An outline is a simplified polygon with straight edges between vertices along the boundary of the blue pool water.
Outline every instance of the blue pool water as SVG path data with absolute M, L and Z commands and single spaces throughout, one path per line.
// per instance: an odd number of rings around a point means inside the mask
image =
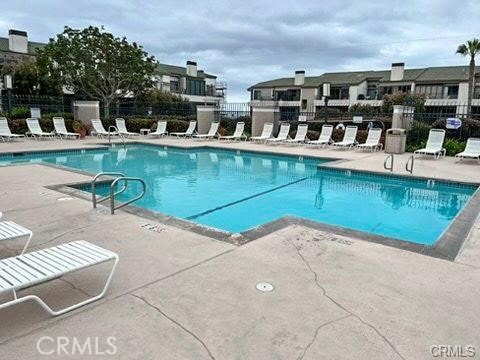
M 82 152 L 46 153 L 12 157 L 0 157 L 0 165 L 16 162 L 45 162 L 96 173 L 104 171 L 120 171 L 127 175 L 144 179 L 147 184 L 146 196 L 134 204 L 140 207 L 185 219 L 230 232 L 242 232 L 257 226 L 289 215 L 403 240 L 430 245 L 435 242 L 465 205 L 475 190 L 474 186 L 437 182 L 432 185 L 423 180 L 378 176 L 365 173 L 318 169 L 317 165 L 328 160 L 281 156 L 204 148 L 192 149 L 167 148 L 147 145 L 129 145 L 126 150 L 120 147 L 103 150 L 90 150 Z M 132 184 L 120 199 L 133 197 L 140 189 L 137 184 Z

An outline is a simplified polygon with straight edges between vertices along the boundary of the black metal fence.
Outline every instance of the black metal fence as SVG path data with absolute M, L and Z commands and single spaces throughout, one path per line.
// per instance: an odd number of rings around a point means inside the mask
M 15 116 L 13 117 L 22 117 L 23 114 L 29 114 L 31 108 L 39 108 L 42 114 L 53 113 L 73 113 L 73 99 L 69 96 L 62 96 L 58 97 L 48 96 L 18 95 L 11 95 L 10 99 L 11 105 L 11 109 L 9 109 L 9 97 L 8 92 L 2 91 L 0 99 L 0 107 L 3 113 L 5 114 L 9 112 Z
M 452 101 L 427 102 L 425 105 L 418 107 L 412 115 L 407 115 L 411 127 L 408 133 L 408 143 L 412 146 L 418 146 L 426 141 L 430 129 L 435 128 L 445 129 L 447 138 L 463 144 L 469 137 L 480 137 L 480 107 L 475 100 L 473 106 L 468 107 L 466 103 L 458 104 Z M 382 106 L 372 106 L 356 104 L 349 106 L 317 106 L 313 105 L 285 106 L 277 104 L 276 109 L 277 120 L 291 122 L 294 129 L 297 122 L 302 122 L 312 123 L 311 128 L 321 128 L 321 123 L 342 123 L 346 125 L 355 122 L 355 117 L 362 117 L 362 123 L 356 121 L 360 129 L 364 129 L 371 123 L 375 126 L 390 128 L 392 119 L 392 109 L 387 109 Z M 109 107 L 110 118 L 116 117 L 153 119 L 164 118 L 175 118 L 187 120 L 196 118 L 196 104 L 187 102 L 178 102 L 159 104 L 147 104 L 128 99 L 125 99 Z M 48 96 L 15 95 L 11 97 L 11 114 L 6 113 L 9 106 L 8 95 L 4 90 L 0 99 L 0 103 L 4 116 L 20 119 L 30 117 L 30 108 L 40 108 L 42 116 L 57 113 L 73 114 L 73 96 L 52 97 Z M 252 111 L 250 103 L 220 103 L 215 110 L 216 117 L 227 131 L 233 130 L 237 121 L 245 121 L 248 133 L 251 128 Z M 461 122 L 461 126 L 457 129 L 453 129 L 446 125 L 449 118 L 458 118 Z M 101 115 L 105 110 L 101 105 Z M 267 102 L 265 106 L 272 107 Z

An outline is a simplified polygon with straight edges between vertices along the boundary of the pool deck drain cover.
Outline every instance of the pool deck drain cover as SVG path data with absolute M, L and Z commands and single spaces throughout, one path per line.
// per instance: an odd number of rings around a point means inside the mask
M 271 284 L 267 282 L 260 282 L 256 284 L 256 289 L 263 292 L 270 292 L 274 290 L 274 286 Z

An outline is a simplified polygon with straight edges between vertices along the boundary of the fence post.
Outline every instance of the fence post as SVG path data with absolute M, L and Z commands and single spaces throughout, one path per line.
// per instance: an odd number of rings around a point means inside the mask
M 211 124 L 215 119 L 215 108 L 214 106 L 204 105 L 197 105 L 197 130 L 199 134 L 207 134 L 211 126 Z
M 270 107 L 256 106 L 252 106 L 252 123 L 251 136 L 260 136 L 262 132 L 264 124 L 269 122 L 274 124 L 274 131 L 276 132 L 277 126 L 278 128 L 279 109 L 277 106 Z

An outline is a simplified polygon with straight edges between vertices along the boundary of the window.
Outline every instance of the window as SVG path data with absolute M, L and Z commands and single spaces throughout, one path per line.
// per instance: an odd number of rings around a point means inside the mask
M 262 98 L 261 94 L 261 90 L 253 90 L 253 100 L 261 100 Z
M 330 98 L 333 99 L 349 99 L 349 87 L 347 86 L 332 86 L 330 90 Z
M 170 80 L 170 91 L 173 92 L 178 93 L 180 90 L 179 83 L 179 79 L 177 78 L 173 78 L 173 76 Z
M 430 99 L 439 99 L 443 98 L 443 85 L 439 84 L 423 84 L 421 85 L 417 85 L 415 88 L 415 92 L 420 94 L 424 94 Z
M 186 94 L 191 95 L 195 95 L 204 96 L 205 94 L 205 82 L 206 81 L 189 78 L 187 78 L 186 83 Z
M 369 100 L 376 100 L 378 96 L 378 94 L 377 85 L 373 84 L 369 84 L 367 87 L 367 92 L 366 99 Z
M 300 90 L 298 89 L 289 89 L 287 90 L 282 90 L 274 91 L 274 100 L 279 101 L 279 100 L 288 101 L 299 101 L 300 99 Z
M 475 86 L 474 91 L 473 98 L 478 99 L 480 99 L 480 86 Z
M 303 110 L 307 109 L 307 99 L 302 99 L 301 105 L 302 109 Z
M 448 85 L 446 86 L 445 87 L 446 97 L 449 99 L 458 99 L 459 85 Z

